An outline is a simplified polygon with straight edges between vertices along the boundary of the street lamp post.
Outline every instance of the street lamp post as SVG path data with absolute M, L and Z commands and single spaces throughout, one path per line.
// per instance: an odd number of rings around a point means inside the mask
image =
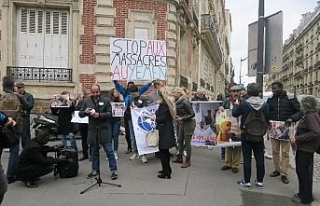
M 265 24 L 264 17 L 264 0 L 259 0 L 259 9 L 258 18 L 259 16 L 258 23 L 258 32 L 257 55 L 257 71 L 256 82 L 260 84 L 261 90 L 262 92 L 263 82 L 263 74 L 264 70 L 263 66 L 264 54 L 264 28 Z

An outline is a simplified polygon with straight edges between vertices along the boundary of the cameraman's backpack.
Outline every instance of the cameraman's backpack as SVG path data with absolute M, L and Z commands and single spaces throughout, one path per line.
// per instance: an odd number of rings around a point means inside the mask
M 58 158 L 59 156 L 59 155 L 63 154 L 67 156 L 67 160 L 66 161 L 62 161 L 57 164 L 57 171 L 60 177 L 63 178 L 69 178 L 76 177 L 78 173 L 79 168 L 78 159 L 78 154 L 76 150 L 72 148 L 68 147 L 67 148 L 63 148 L 59 151 L 57 153 Z
M 21 104 L 19 99 L 17 95 L 12 92 L 1 92 L 0 95 L 0 107 L 1 111 L 5 113 L 8 117 L 12 117 L 17 123 L 20 121 L 21 115 Z
M 250 104 L 248 102 L 248 104 L 250 108 L 250 112 L 247 117 L 243 126 L 245 138 L 248 141 L 255 142 L 259 142 L 263 141 L 263 137 L 266 133 L 269 127 L 268 123 L 264 115 L 263 111 L 262 111 L 265 106 L 265 103 L 258 111 L 252 108 Z

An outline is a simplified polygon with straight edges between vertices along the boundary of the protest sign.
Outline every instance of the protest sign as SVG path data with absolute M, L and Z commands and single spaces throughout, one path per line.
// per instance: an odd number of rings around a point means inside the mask
M 156 40 L 130 39 L 124 38 L 110 38 L 110 64 L 112 75 L 112 80 L 148 80 L 161 79 L 165 80 L 167 72 L 167 60 L 166 41 Z
M 221 101 L 191 101 L 193 109 L 195 113 L 196 126 L 192 136 L 191 143 L 193 146 L 202 147 L 226 147 L 241 146 L 240 137 L 240 118 L 234 118 L 231 114 L 231 110 L 225 109 L 223 112 L 217 109 L 220 107 Z
M 52 98 L 50 106 L 53 107 L 61 108 L 66 107 L 70 107 L 71 105 L 70 98 L 69 100 L 69 95 L 65 95 L 57 94 L 52 96 L 54 97 Z
M 146 137 L 147 133 L 152 132 L 156 125 L 155 122 L 155 112 L 158 108 L 159 104 L 156 104 L 141 108 L 132 108 L 131 110 L 132 124 L 133 124 L 136 143 L 139 155 L 142 155 L 152 153 L 159 151 L 159 147 L 148 147 L 146 143 Z
M 79 116 L 79 111 L 75 111 L 73 116 L 71 120 L 71 122 L 76 123 L 84 123 L 88 124 L 89 123 L 89 119 L 88 116 L 82 117 Z
M 115 117 L 123 117 L 124 115 L 125 110 L 125 106 L 124 102 L 111 102 L 112 110 L 112 116 Z

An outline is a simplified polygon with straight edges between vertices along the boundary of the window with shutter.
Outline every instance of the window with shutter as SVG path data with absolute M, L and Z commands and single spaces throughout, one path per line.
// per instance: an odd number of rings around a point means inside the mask
M 68 59 L 69 55 L 68 51 L 69 40 L 68 33 L 69 14 L 67 10 L 24 8 L 19 8 L 17 14 L 18 14 L 17 21 L 17 29 L 18 33 L 17 38 L 18 41 L 17 46 L 17 66 L 21 66 L 25 67 L 29 66 L 40 67 L 68 68 Z

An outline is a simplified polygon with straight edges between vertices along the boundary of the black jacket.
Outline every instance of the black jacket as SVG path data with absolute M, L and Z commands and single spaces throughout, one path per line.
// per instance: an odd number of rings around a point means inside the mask
M 91 97 L 89 97 L 85 99 L 79 114 L 80 117 L 84 117 L 88 115 L 84 112 L 86 108 L 91 108 L 93 109 L 100 114 L 100 118 L 94 118 L 91 116 L 87 116 L 89 117 L 88 132 L 88 144 L 93 144 L 94 146 L 97 142 L 96 141 L 98 136 L 100 139 L 100 143 L 104 144 L 107 143 L 111 143 L 111 134 L 110 119 L 112 115 L 112 108 L 109 99 L 102 97 L 101 97 L 96 101 Z M 97 129 L 100 128 L 100 131 Z
M 193 98 L 192 97 L 191 101 L 208 101 L 207 97 L 205 95 L 201 98 L 199 97 L 195 94 Z
M 302 117 L 303 113 L 300 110 L 300 104 L 296 97 L 292 94 L 287 94 L 284 90 L 283 94 L 278 97 L 277 97 L 273 95 L 268 98 L 267 102 L 270 108 L 270 111 L 269 120 L 278 121 L 285 121 L 289 118 L 292 118 L 294 122 L 299 121 Z
M 34 99 L 33 95 L 27 92 L 25 92 L 22 94 L 28 104 L 22 107 L 25 112 L 26 115 L 29 116 L 30 116 L 30 113 L 34 106 Z
M 26 144 L 19 157 L 19 160 L 16 171 L 18 177 L 22 179 L 28 179 L 28 176 L 34 172 L 35 167 L 40 167 L 38 166 L 44 167 L 54 165 L 59 160 L 52 157 L 48 157 L 47 154 L 49 152 L 53 152 L 54 150 L 53 148 L 46 146 L 41 145 L 33 139 L 29 141 Z
M 58 117 L 58 133 L 60 134 L 67 135 L 70 133 L 74 133 L 74 129 L 75 129 L 74 125 L 71 121 L 73 113 L 75 110 L 75 106 L 73 102 L 72 105 L 70 107 L 62 108 L 57 108 L 51 107 L 51 111 L 53 115 L 57 115 Z
M 173 121 L 167 103 L 163 100 L 160 104 L 158 109 L 155 114 L 156 114 L 156 118 L 157 128 L 159 131 L 159 149 L 169 149 L 175 146 L 174 130 Z
M 195 114 L 189 101 L 184 97 L 182 96 L 177 99 L 176 99 L 175 103 L 176 107 L 176 112 L 177 116 L 181 117 L 182 118 L 182 122 L 186 122 L 191 120 L 194 116 L 195 118 Z

